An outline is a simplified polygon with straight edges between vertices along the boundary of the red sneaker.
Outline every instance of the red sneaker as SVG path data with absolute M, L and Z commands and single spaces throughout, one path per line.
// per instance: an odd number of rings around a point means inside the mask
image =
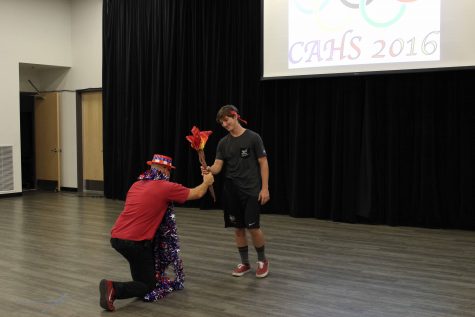
M 232 275 L 236 277 L 238 277 L 242 276 L 248 272 L 249 272 L 251 268 L 249 264 L 241 264 L 243 263 L 239 264 L 233 269 Z
M 261 278 L 263 278 L 267 276 L 269 272 L 269 262 L 267 259 L 264 261 L 258 261 L 257 264 L 258 266 L 256 272 L 256 277 Z
M 104 309 L 110 311 L 114 311 L 116 307 L 112 306 L 115 299 L 115 292 L 112 281 L 103 279 L 100 282 L 99 288 L 100 294 L 100 306 Z

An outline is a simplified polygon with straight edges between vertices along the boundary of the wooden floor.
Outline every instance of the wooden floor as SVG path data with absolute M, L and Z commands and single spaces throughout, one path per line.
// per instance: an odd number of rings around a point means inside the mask
M 270 261 L 270 275 L 264 279 L 256 279 L 252 273 L 239 278 L 232 277 L 230 273 L 233 266 L 238 263 L 238 254 L 234 246 L 232 230 L 223 229 L 221 212 L 179 208 L 176 212 L 186 276 L 185 289 L 174 293 L 156 303 L 146 303 L 136 299 L 117 301 L 114 316 L 309 316 L 336 317 L 356 316 L 373 317 L 436 317 L 475 316 L 475 231 L 441 230 L 337 223 L 312 219 L 298 219 L 280 215 L 262 215 L 262 221 L 267 240 L 266 250 Z M 98 306 L 98 284 L 100 279 L 130 280 L 127 262 L 109 246 L 109 231 L 124 202 L 69 193 L 47 193 L 31 192 L 21 196 L 0 199 L 0 316 L 112 316 Z M 255 253 L 252 249 L 250 261 L 255 262 Z

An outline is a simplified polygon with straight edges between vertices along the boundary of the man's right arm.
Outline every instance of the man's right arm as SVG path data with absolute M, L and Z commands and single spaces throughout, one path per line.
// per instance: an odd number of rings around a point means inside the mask
M 223 165 L 223 160 L 217 159 L 215 159 L 215 161 L 213 165 L 211 166 L 207 166 L 206 170 L 205 171 L 202 167 L 202 172 L 204 173 L 209 172 L 214 175 L 216 175 L 220 173 L 222 169 Z
M 225 146 L 224 146 L 226 138 L 222 138 L 219 142 L 217 147 L 215 160 L 212 166 L 207 166 L 205 169 L 201 166 L 202 174 L 211 173 L 215 175 L 219 174 L 221 171 L 223 166 L 223 162 L 224 162 L 222 158 L 225 157 Z
M 199 185 L 194 188 L 191 188 L 188 195 L 187 200 L 194 200 L 198 199 L 202 197 L 207 193 L 208 187 L 212 185 L 214 181 L 214 176 L 210 173 L 203 175 L 203 182 Z

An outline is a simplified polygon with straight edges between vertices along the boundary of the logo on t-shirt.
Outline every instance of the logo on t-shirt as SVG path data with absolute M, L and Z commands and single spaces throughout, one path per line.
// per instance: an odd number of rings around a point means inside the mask
M 240 150 L 240 154 L 241 158 L 246 158 L 250 155 L 249 152 L 249 148 L 241 148 Z

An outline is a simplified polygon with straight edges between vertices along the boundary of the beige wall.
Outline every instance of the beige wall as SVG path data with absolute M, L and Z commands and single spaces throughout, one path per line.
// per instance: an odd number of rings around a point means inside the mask
M 13 145 L 14 192 L 21 192 L 21 153 L 19 109 L 19 91 L 32 91 L 26 79 L 33 78 L 36 86 L 41 90 L 49 91 L 56 90 L 67 90 L 62 93 L 61 118 L 61 135 L 64 146 L 62 160 L 63 169 L 62 184 L 67 187 L 77 187 L 77 183 L 75 95 L 75 89 L 98 88 L 102 86 L 102 0 L 0 0 L 0 113 L 0 145 Z M 20 63 L 55 66 L 49 67 L 23 68 L 20 75 Z

